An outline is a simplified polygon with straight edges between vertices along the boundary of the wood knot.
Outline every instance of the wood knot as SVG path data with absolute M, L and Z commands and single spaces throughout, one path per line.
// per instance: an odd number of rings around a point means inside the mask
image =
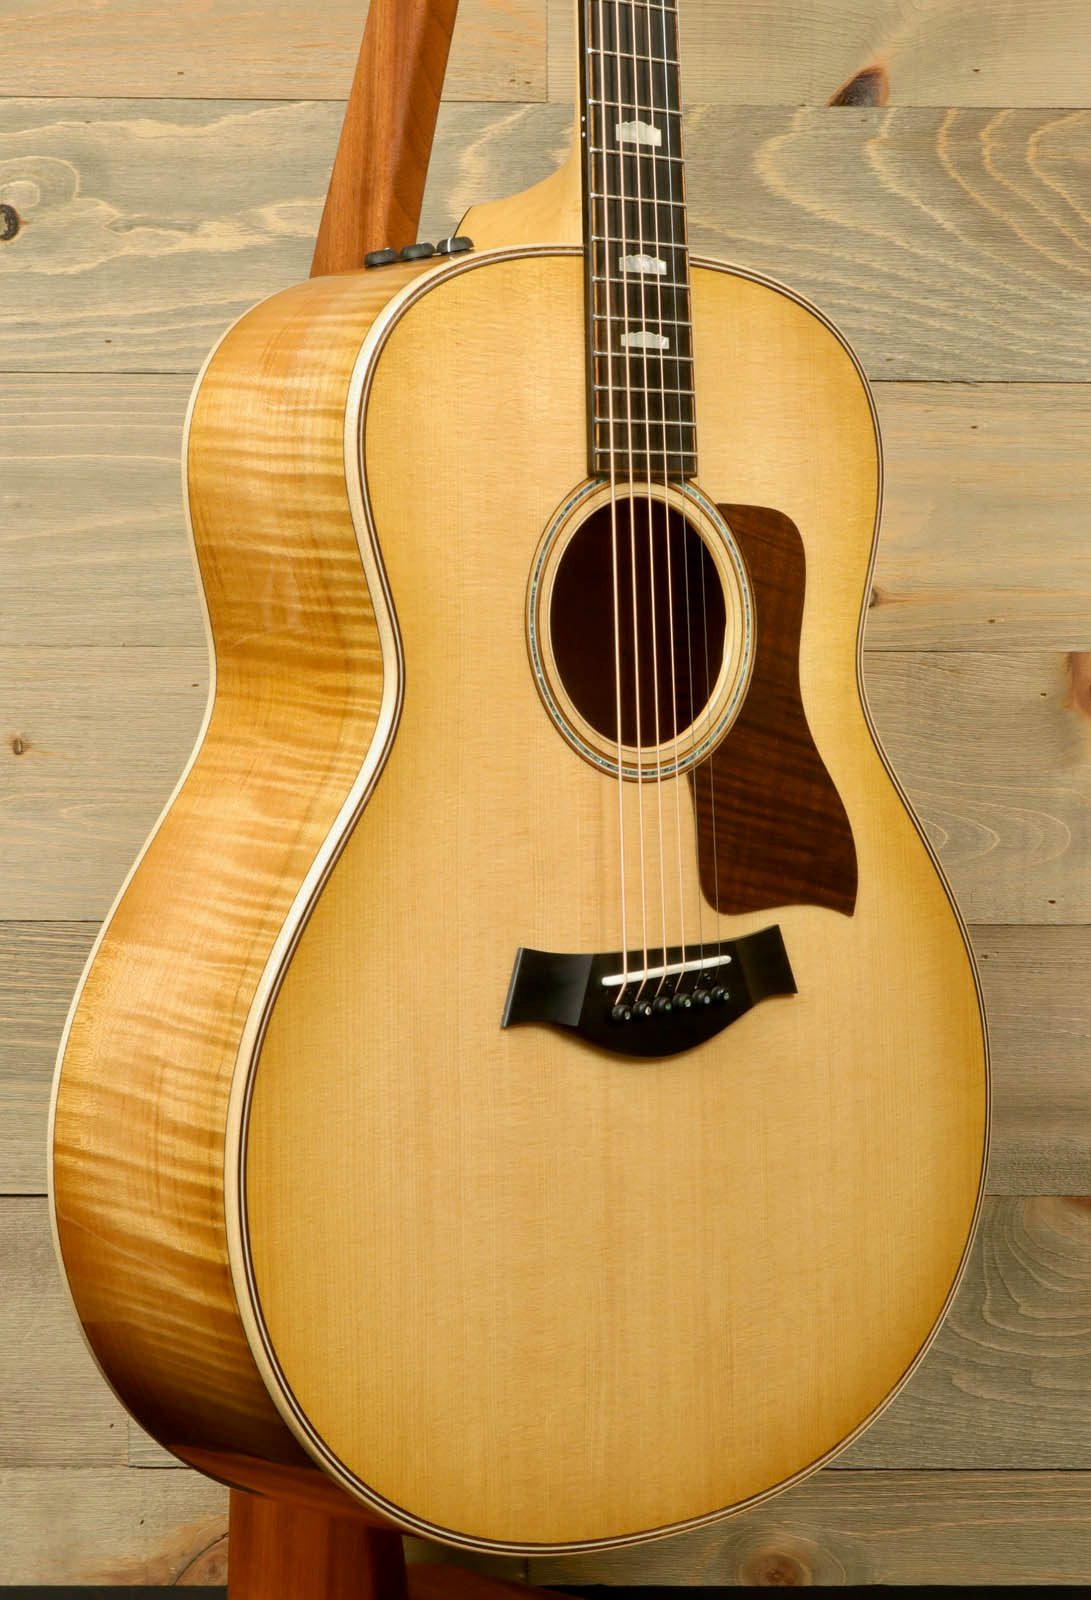
M 15 756 L 22 756 L 28 748 L 28 743 L 21 734 L 16 734 L 9 740 L 10 748 Z
M 1063 704 L 1065 709 L 1072 709 L 1091 719 L 1091 651 L 1068 652 L 1065 659 L 1065 664 L 1069 687 L 1069 694 Z
M 811 1586 L 812 1574 L 802 1561 L 784 1551 L 763 1550 L 751 1555 L 744 1564 L 741 1575 L 743 1584 L 764 1587 L 780 1587 Z
M 881 65 L 874 64 L 859 71 L 834 94 L 828 102 L 829 106 L 884 106 L 889 102 L 890 86 L 888 74 Z
M 0 242 L 8 241 L 16 236 L 21 226 L 21 219 L 14 206 L 7 203 L 0 203 Z
M 228 1579 L 228 1539 L 225 1533 L 187 1564 L 174 1581 L 176 1587 L 226 1586 Z

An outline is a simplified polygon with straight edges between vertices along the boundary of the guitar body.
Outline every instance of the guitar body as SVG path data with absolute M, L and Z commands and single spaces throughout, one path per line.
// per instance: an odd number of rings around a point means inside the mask
M 646 1537 L 736 1509 L 808 1472 L 849 1440 L 902 1383 L 932 1337 L 964 1263 L 983 1189 L 988 1075 L 979 994 L 964 931 L 931 855 L 877 747 L 859 686 L 859 638 L 869 587 L 881 476 L 874 412 L 856 361 L 826 322 L 788 292 L 746 273 L 695 263 L 692 279 L 701 490 L 740 552 L 751 649 L 741 708 L 719 744 L 722 822 L 714 858 L 699 850 L 701 786 L 690 774 L 619 785 L 576 748 L 552 714 L 528 640 L 528 587 L 587 472 L 583 287 L 579 251 L 533 247 L 311 282 L 256 307 L 223 341 L 197 387 L 189 428 L 189 508 L 215 651 L 216 695 L 197 753 L 108 922 L 70 1021 L 55 1098 L 53 1186 L 61 1257 L 93 1351 L 125 1403 L 169 1449 L 237 1483 L 316 1461 L 378 1519 L 483 1550 L 538 1551 Z M 502 1026 L 517 951 L 645 952 L 689 916 L 689 940 L 741 941 L 776 927 L 794 980 L 694 1047 L 650 1058 L 603 1046 L 551 1021 Z M 767 739 L 747 723 L 746 705 L 764 707 Z

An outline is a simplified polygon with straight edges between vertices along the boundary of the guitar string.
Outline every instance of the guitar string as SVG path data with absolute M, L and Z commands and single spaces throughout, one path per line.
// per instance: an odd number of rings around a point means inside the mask
M 714 767 L 710 755 L 703 764 L 697 761 L 698 727 L 710 728 L 712 711 L 710 700 L 702 708 L 697 708 L 693 670 L 694 646 L 689 557 L 689 538 L 683 540 L 683 552 L 689 699 L 691 722 L 691 769 L 693 777 L 694 857 L 700 956 L 702 963 L 706 957 L 704 895 L 702 886 L 700 837 L 698 825 L 698 806 L 703 778 L 707 776 L 712 840 L 714 936 L 718 944 L 722 935 L 719 904 Z M 681 242 L 676 241 L 675 259 L 682 259 L 689 324 L 692 331 L 692 299 L 689 285 L 688 210 L 686 204 L 680 55 L 676 7 L 668 15 L 668 0 L 661 0 L 664 35 L 663 57 L 676 65 L 677 103 L 677 152 L 681 186 L 680 200 L 675 198 L 675 161 L 667 161 L 670 212 L 674 219 L 681 213 Z M 710 695 L 712 687 L 709 657 L 706 578 L 707 556 L 702 538 L 699 552 L 705 693 Z M 678 442 L 681 460 L 685 448 L 683 406 L 679 403 Z M 693 435 L 696 440 L 695 366 L 691 364 L 690 392 L 694 400 Z M 667 50 L 667 31 L 673 15 L 673 49 Z M 725 651 L 728 643 L 725 630 Z
M 659 361 L 664 493 L 662 509 L 667 588 L 667 611 L 671 696 L 673 716 L 675 851 L 678 880 L 679 929 L 682 967 L 674 987 L 680 988 L 688 967 L 680 790 L 683 781 L 678 771 L 681 754 L 674 613 L 673 566 L 671 536 L 670 477 L 667 414 L 666 356 L 661 348 Z M 652 12 L 646 14 L 650 122 L 655 126 L 656 100 L 656 55 L 663 61 L 665 138 L 668 172 L 672 170 L 666 13 L 663 7 L 661 51 L 653 49 Z M 649 146 L 652 183 L 652 208 L 655 221 L 655 260 L 662 262 L 657 147 Z M 651 542 L 652 505 L 651 488 L 651 424 L 649 416 L 645 429 L 649 475 L 649 538 Z M 658 268 L 654 271 L 659 329 L 663 327 L 663 275 Z M 666 846 L 661 822 L 661 871 L 665 871 Z M 679 472 L 682 477 L 684 439 L 679 431 Z M 663 972 L 659 987 L 660 993 L 666 982 L 667 955 L 664 947 Z M 675 222 L 672 196 L 670 240 L 674 245 Z M 645 415 L 648 416 L 650 395 L 646 396 Z M 659 777 L 662 784 L 662 766 L 660 761 Z M 671 282 L 675 281 L 672 267 Z
M 660 904 L 661 972 L 654 994 L 658 1000 L 667 981 L 667 949 L 666 848 L 664 822 L 658 626 L 658 597 L 656 579 L 654 505 L 651 472 L 651 431 L 648 413 L 651 390 L 645 296 L 641 285 L 640 323 L 643 379 L 643 409 L 642 428 L 647 526 L 648 586 L 650 605 L 651 663 L 655 749 L 655 789 L 658 838 L 658 880 Z M 638 239 L 636 249 L 637 259 L 643 261 L 647 254 L 641 147 L 639 137 L 634 137 L 632 159 L 635 174 L 635 196 Z M 641 104 L 637 14 L 630 6 L 632 108 L 634 124 L 640 124 L 645 109 Z M 636 537 L 636 472 L 632 442 L 630 437 L 630 476 L 632 496 L 634 548 Z M 623 266 L 620 285 L 628 316 L 630 308 L 628 268 Z M 654 126 L 654 86 L 649 82 L 648 120 Z M 619 169 L 623 169 L 627 154 L 619 130 Z M 619 82 L 619 115 L 625 103 Z M 658 325 L 662 329 L 661 289 Z M 655 233 L 658 249 L 658 219 L 656 215 Z M 624 197 L 625 187 L 623 177 L 620 190 Z M 639 663 L 636 682 L 641 683 Z
M 629 505 L 630 580 L 633 628 L 633 650 L 636 796 L 640 877 L 642 976 L 633 1004 L 640 1005 L 649 972 L 645 817 L 644 812 L 643 747 L 640 693 L 640 652 L 634 506 L 632 406 L 631 331 L 628 304 L 623 296 L 622 341 L 623 359 L 625 363 L 626 422 L 629 466 Z M 627 224 L 624 161 L 618 160 L 619 198 L 617 202 L 621 225 L 621 257 L 629 254 Z M 614 51 L 618 109 L 621 110 L 620 0 L 614 0 Z M 609 298 L 611 273 L 607 256 L 607 293 Z M 604 106 L 603 151 L 606 147 L 605 104 Z
M 718 946 L 723 940 L 723 915 L 720 902 L 719 870 L 720 866 L 717 832 L 716 775 L 714 752 L 710 752 L 703 765 L 707 768 L 711 830 L 711 881 L 715 939 Z M 711 733 L 714 710 L 711 701 L 711 692 L 714 686 L 711 670 L 708 633 L 707 556 L 702 547 L 700 569 L 700 605 L 703 639 L 703 655 L 706 692 L 709 696 L 705 721 L 707 728 Z M 688 208 L 686 204 L 684 161 L 680 160 L 681 207 L 685 245 L 686 279 L 690 284 L 688 236 Z M 703 899 L 701 879 L 700 837 L 695 825 L 694 837 L 697 891 L 699 899 Z M 723 660 L 734 643 L 728 635 L 729 611 L 725 594 L 724 603 Z M 679 62 L 679 109 L 681 113 L 681 72 L 677 33 L 677 13 L 675 0 L 675 47 Z M 683 118 L 678 117 L 679 157 L 684 156 L 684 135 Z M 691 378 L 695 422 L 696 418 L 696 366 L 691 364 Z M 692 329 L 692 294 L 689 290 L 691 325 Z
M 608 451 L 610 490 L 615 697 L 618 773 L 618 808 L 622 983 L 619 999 L 626 993 L 629 984 L 627 890 L 622 720 L 622 682 L 620 632 L 620 598 L 617 481 L 614 435 L 613 328 L 610 301 L 609 265 L 610 245 L 609 213 L 605 195 L 608 191 L 605 137 L 605 109 L 604 0 L 599 0 L 598 72 L 600 95 L 597 110 L 599 147 L 602 152 L 603 190 L 601 224 L 605 264 L 604 304 L 607 350 L 607 397 L 609 442 Z M 588 51 L 587 139 L 591 150 L 595 144 L 594 116 L 596 111 L 594 89 L 596 51 L 589 26 Z M 594 163 L 593 157 L 586 166 L 590 187 L 588 215 L 593 215 L 595 204 L 593 181 Z M 591 327 L 592 372 L 596 363 L 593 316 Z M 594 272 L 595 244 L 590 239 L 586 244 Z M 598 290 L 593 289 L 590 297 L 593 314 Z M 592 424 L 596 409 L 592 404 Z

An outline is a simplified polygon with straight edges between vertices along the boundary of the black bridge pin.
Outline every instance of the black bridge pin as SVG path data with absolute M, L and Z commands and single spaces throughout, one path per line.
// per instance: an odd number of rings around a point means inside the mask
M 618 1003 L 611 1009 L 611 1017 L 614 1022 L 627 1022 L 631 1020 L 632 1014 L 631 1008 L 622 1003 Z

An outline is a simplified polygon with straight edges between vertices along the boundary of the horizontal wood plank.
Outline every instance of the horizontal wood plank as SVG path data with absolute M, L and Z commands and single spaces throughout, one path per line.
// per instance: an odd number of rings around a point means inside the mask
M 949 1317 L 911 1380 L 867 1433 L 829 1469 L 975 1468 L 1091 1470 L 1091 1200 L 1011 1197 L 988 1200 L 975 1249 Z M 6 1426 L 0 1442 L 0 1465 L 12 1467 L 133 1465 L 170 1468 L 171 1460 L 128 1419 L 106 1387 L 83 1346 L 53 1255 L 45 1200 L 8 1198 L 0 1202 L 0 1269 L 16 1290 L 0 1312 Z
M 1091 1567 L 1091 1473 L 827 1472 L 757 1510 L 700 1531 L 625 1550 L 590 1556 L 532 1560 L 528 1566 L 531 1583 L 769 1586 L 871 1584 L 1081 1584 Z M 0 1473 L 7 1550 L 2 1577 L 13 1583 L 155 1584 L 199 1587 L 226 1583 L 226 1491 L 190 1472 L 151 1473 L 128 1470 L 40 1468 Z M 499 1574 L 501 1564 L 410 1542 L 410 1558 L 439 1559 Z M 522 1565 L 511 1560 L 502 1575 L 517 1580 Z
M 868 649 L 1048 648 L 1063 653 L 1091 648 L 1091 550 L 1083 511 L 1091 496 L 1091 385 L 985 385 L 880 383 L 875 386 L 887 466 L 884 515 L 867 636 Z M 182 509 L 179 469 L 182 428 L 192 381 L 179 376 L 21 374 L 9 376 L 0 390 L 0 455 L 5 461 L 0 557 L 6 571 L 0 618 L 6 645 L 203 646 L 204 636 Z
M 678 0 L 684 88 L 688 102 L 752 105 L 825 105 L 857 75 L 878 70 L 879 92 L 895 105 L 1080 106 L 1087 104 L 1087 63 L 1091 50 L 1091 16 L 1081 0 L 878 0 L 810 0 L 804 7 L 792 0 Z M 574 9 L 571 0 L 549 0 L 549 98 L 569 102 L 574 92 Z
M 1091 46 L 1091 22 L 1080 0 L 1025 4 L 1010 0 L 935 0 L 924 9 L 908 0 L 819 0 L 802 9 L 791 0 L 679 0 L 684 83 L 690 101 L 743 105 L 824 105 L 862 72 L 879 78 L 872 91 L 899 105 L 1078 106 L 1087 103 L 1085 65 Z M 103 0 L 91 11 L 74 10 L 58 0 L 18 0 L 5 24 L 10 86 L 25 96 L 76 96 L 93 87 L 102 96 L 329 99 L 346 94 L 367 9 L 367 0 L 334 0 L 323 8 L 320 31 L 305 0 L 280 0 L 274 11 L 257 11 L 238 0 L 218 0 L 198 10 L 158 11 L 150 28 L 119 0 Z M 538 100 L 548 98 L 569 105 L 575 92 L 573 0 L 462 0 L 445 87 L 451 100 Z
M 1091 1568 L 1091 1480 L 1083 1474 L 824 1472 L 762 1507 L 706 1529 L 631 1549 L 574 1557 L 533 1559 L 528 1570 L 531 1584 L 744 1586 L 751 1587 L 872 1585 L 1008 1585 L 1085 1584 Z
M 1091 927 L 972 927 L 989 1019 L 993 1065 L 993 1127 L 988 1189 L 994 1194 L 1091 1194 L 1091 987 L 1085 980 L 1091 964 Z M 43 1194 L 45 1187 L 45 1143 L 50 1087 L 59 1038 L 69 1003 L 96 929 L 96 923 L 0 923 L 0 1193 Z M 132 1464 L 156 1464 L 137 1442 L 129 1450 Z
M 1076 185 L 1091 123 L 1091 111 L 703 108 L 689 116 L 691 235 L 696 251 L 735 260 L 793 284 L 839 322 L 875 378 L 1084 380 L 1091 311 L 1085 286 L 1090 228 Z M 0 277 L 8 318 L 1 364 L 6 370 L 194 371 L 224 327 L 255 300 L 306 276 L 340 112 L 336 105 L 193 101 L 22 101 L 0 104 L 0 163 L 7 199 L 25 220 L 21 231 L 0 249 Z M 448 105 L 442 109 L 422 225 L 425 238 L 448 233 L 470 205 L 522 188 L 553 170 L 567 146 L 569 117 L 559 106 Z
M 0 501 L 6 512 L 0 528 L 0 556 L 5 578 L 0 604 L 0 624 L 6 644 L 128 647 L 151 644 L 205 650 L 205 638 L 193 562 L 185 529 L 180 468 L 183 425 L 192 384 L 188 377 L 97 376 L 75 375 L 62 379 L 39 375 L 9 378 L 0 394 L 0 453 L 5 465 Z
M 867 649 L 1051 649 L 1062 652 L 1091 650 L 1091 549 L 1083 509 L 1091 500 L 1091 386 L 877 383 L 874 388 L 882 434 L 885 471 L 883 518 L 866 637 Z
M 978 652 L 909 652 L 886 650 L 867 656 L 866 680 L 876 723 L 894 767 L 938 852 L 967 920 L 982 923 L 1077 924 L 1091 920 L 1091 723 L 1082 698 L 1072 696 L 1064 656 L 1044 651 Z M 0 680 L 6 683 L 4 725 L 0 730 L 0 851 L 23 866 L 8 888 L 6 911 L 10 920 L 101 920 L 188 757 L 205 706 L 207 671 L 204 649 L 74 649 L 0 649 Z
M 21 867 L 7 907 L 12 920 L 101 920 L 178 779 L 200 727 L 207 698 L 207 652 L 203 649 L 74 650 L 0 651 L 0 679 L 5 685 L 5 725 L 0 735 L 0 852 Z M 64 909 L 46 913 L 44 907 L 64 902 Z
M 64 1022 L 74 990 L 98 927 L 96 923 L 0 923 L 0 1194 L 43 1194 L 46 1187 L 46 1146 L 49 1103 L 54 1064 Z
M 226 1583 L 227 1489 L 190 1471 L 162 1472 L 73 1465 L 0 1470 L 0 1494 L 4 1507 L 4 1532 L 0 1570 L 0 1581 L 7 1584 L 196 1586 Z
M 0 1300 L 0 1392 L 3 1396 L 3 1428 L 0 1432 L 0 1467 L 38 1465 L 120 1466 L 127 1461 L 128 1417 L 101 1377 L 83 1338 L 55 1257 L 46 1200 L 6 1196 L 0 1200 L 0 1278 L 5 1288 Z M 0 1583 L 14 1581 L 0 1568 Z
M 212 0 L 198 7 L 157 8 L 154 13 L 142 12 L 123 0 L 98 0 L 92 8 L 74 7 L 62 0 L 14 0 L 5 7 L 6 87 L 27 96 L 123 96 L 261 99 L 339 99 L 347 95 L 368 10 L 368 0 L 325 0 L 319 18 L 307 0 L 278 0 L 275 6 L 254 7 L 245 0 Z M 445 96 L 454 101 L 544 100 L 546 89 L 546 0 L 461 0 L 445 83 Z
M 1065 657 L 1037 651 L 923 653 L 888 651 L 866 657 L 865 678 L 874 719 L 889 758 L 933 844 L 967 921 L 983 923 L 1085 923 L 1091 919 L 1091 717 L 1081 702 L 1073 700 Z
M 915 1375 L 870 1429 L 837 1461 L 841 1467 L 1009 1468 L 1091 1467 L 1091 1198 L 999 1198 L 988 1202 L 979 1237 L 948 1318 Z

